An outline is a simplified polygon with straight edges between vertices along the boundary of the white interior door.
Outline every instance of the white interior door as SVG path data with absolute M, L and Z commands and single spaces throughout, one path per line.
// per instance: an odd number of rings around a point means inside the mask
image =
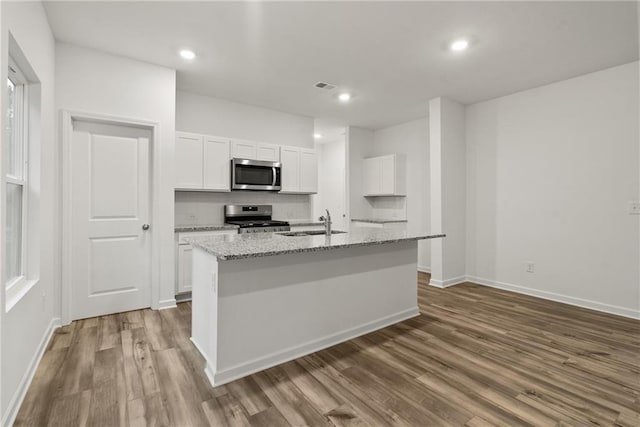
M 149 307 L 151 290 L 150 276 L 151 240 L 152 226 L 147 227 L 150 217 L 150 146 L 151 134 L 149 130 L 132 127 L 74 121 L 71 145 L 71 213 L 72 217 L 71 256 L 71 319 L 77 319 Z

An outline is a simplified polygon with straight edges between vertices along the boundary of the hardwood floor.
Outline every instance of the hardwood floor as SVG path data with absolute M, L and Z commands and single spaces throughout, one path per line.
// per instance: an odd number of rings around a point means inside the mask
M 203 373 L 203 360 L 190 341 L 190 302 L 165 311 L 143 310 L 78 321 L 57 331 L 48 347 L 18 415 L 16 425 L 100 426 L 189 425 L 316 426 L 405 425 L 418 426 L 456 425 L 463 426 L 640 425 L 640 322 L 467 283 L 443 290 L 426 286 L 428 276 L 420 273 L 418 291 L 421 316 L 216 388 L 210 387 Z

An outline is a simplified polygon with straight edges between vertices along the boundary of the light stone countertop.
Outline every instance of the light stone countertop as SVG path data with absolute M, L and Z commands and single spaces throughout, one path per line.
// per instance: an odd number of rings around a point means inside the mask
M 373 218 L 369 218 L 361 219 L 363 218 L 359 218 L 355 219 L 351 219 L 352 222 L 363 222 L 380 224 L 391 223 L 398 223 L 409 222 L 405 219 L 391 219 Z
M 400 242 L 445 237 L 444 234 L 429 235 L 425 233 L 384 229 L 358 228 L 351 230 L 347 233 L 335 234 L 328 238 L 324 235 L 291 237 L 282 235 L 278 233 L 265 233 L 196 237 L 185 239 L 194 246 L 201 249 L 210 254 L 216 256 L 218 260 L 234 260 L 294 253 L 309 252 Z
M 174 229 L 176 233 L 181 232 L 188 232 L 209 231 L 213 231 L 232 230 L 240 228 L 236 225 L 226 224 L 210 224 L 206 225 L 175 225 Z

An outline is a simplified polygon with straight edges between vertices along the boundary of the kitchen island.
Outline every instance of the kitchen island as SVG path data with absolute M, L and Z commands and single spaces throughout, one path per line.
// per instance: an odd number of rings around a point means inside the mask
M 212 385 L 216 386 L 418 315 L 417 296 L 417 240 L 444 237 L 406 231 L 362 228 L 330 236 L 288 236 L 278 233 L 215 236 L 189 239 L 193 249 L 192 341 L 206 360 L 205 372 Z

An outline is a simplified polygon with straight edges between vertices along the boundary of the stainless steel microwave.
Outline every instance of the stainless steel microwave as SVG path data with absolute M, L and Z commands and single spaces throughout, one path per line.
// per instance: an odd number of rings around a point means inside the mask
M 281 163 L 277 162 L 233 158 L 231 161 L 231 186 L 232 190 L 247 190 L 278 191 L 281 189 Z

